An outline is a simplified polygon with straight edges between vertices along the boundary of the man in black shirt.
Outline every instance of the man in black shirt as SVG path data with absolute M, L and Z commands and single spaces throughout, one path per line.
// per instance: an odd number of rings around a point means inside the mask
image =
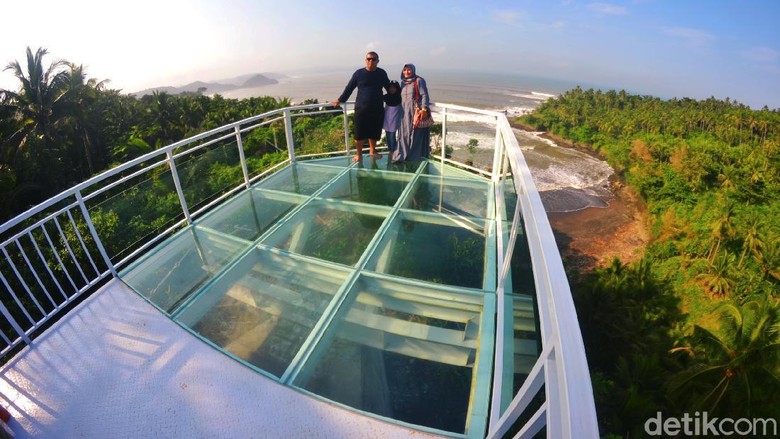
M 357 151 L 353 161 L 361 161 L 363 145 L 367 138 L 369 144 L 369 155 L 374 158 L 382 158 L 376 151 L 376 143 L 380 139 L 384 120 L 383 89 L 387 87 L 389 79 L 385 70 L 377 67 L 379 60 L 378 55 L 373 51 L 366 54 L 366 67 L 355 71 L 340 97 L 330 103 L 334 105 L 340 105 L 348 100 L 355 88 L 358 90 L 355 105 L 353 137 Z

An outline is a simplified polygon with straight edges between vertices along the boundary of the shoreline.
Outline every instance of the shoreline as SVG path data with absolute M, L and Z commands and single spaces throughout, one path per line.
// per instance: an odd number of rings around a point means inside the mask
M 546 212 L 567 271 L 583 274 L 597 267 L 606 266 L 617 256 L 624 264 L 640 259 L 649 238 L 647 227 L 647 210 L 639 195 L 630 187 L 626 185 L 622 177 L 616 173 L 609 177 L 611 197 L 605 200 L 607 207 L 592 207 L 570 212 Z M 600 160 L 605 160 L 602 156 L 587 145 L 581 145 L 547 133 L 540 133 L 520 123 L 512 122 L 513 127 L 538 135 L 555 143 L 560 146 L 572 148 L 582 151 Z
M 624 264 L 641 258 L 643 250 L 649 239 L 646 227 L 646 213 L 641 205 L 625 194 L 616 193 L 606 207 L 591 207 L 571 212 L 548 212 L 547 216 L 554 234 L 561 256 L 567 269 L 582 273 L 610 264 L 614 257 L 618 257 Z

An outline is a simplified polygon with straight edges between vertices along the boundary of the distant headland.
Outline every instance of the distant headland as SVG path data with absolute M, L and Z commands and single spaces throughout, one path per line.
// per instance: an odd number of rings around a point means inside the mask
M 277 84 L 279 79 L 287 78 L 285 75 L 273 73 L 256 73 L 239 76 L 234 78 L 225 79 L 209 82 L 197 81 L 181 86 L 162 86 L 149 88 L 129 94 L 140 97 L 145 95 L 149 95 L 155 92 L 164 92 L 172 95 L 185 94 L 205 94 L 209 95 L 247 88 L 255 88 L 273 84 Z

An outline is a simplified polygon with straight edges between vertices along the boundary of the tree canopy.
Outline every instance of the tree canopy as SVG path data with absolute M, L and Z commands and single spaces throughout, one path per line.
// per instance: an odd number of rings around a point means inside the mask
M 187 137 L 252 116 L 291 105 L 288 98 L 256 97 L 238 100 L 219 96 L 204 96 L 202 92 L 173 95 L 163 92 L 138 97 L 108 88 L 109 81 L 88 78 L 84 67 L 64 60 L 56 60 L 46 63 L 48 51 L 41 47 L 34 52 L 28 47 L 26 64 L 11 62 L 5 67 L 20 81 L 18 90 L 0 90 L 0 218 L 1 222 L 112 166 Z M 257 156 L 277 151 L 284 136 L 278 134 L 280 127 L 276 125 L 257 131 L 249 141 Z M 299 129 L 295 134 L 301 139 L 302 133 Z
M 772 397 L 780 392 L 780 329 L 778 297 L 780 290 L 780 150 L 780 111 L 767 109 L 753 110 L 734 101 L 678 99 L 664 100 L 654 97 L 576 88 L 541 104 L 533 113 L 518 118 L 518 122 L 590 149 L 605 158 L 643 198 L 650 212 L 652 238 L 641 261 L 629 266 L 615 260 L 611 266 L 597 269 L 573 283 L 595 389 L 602 433 L 642 437 L 644 422 L 660 410 L 670 417 L 700 411 L 732 418 L 779 415 Z

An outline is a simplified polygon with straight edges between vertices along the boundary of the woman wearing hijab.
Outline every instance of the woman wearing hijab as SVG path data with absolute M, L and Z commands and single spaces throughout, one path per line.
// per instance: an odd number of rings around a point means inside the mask
M 402 117 L 397 134 L 397 146 L 392 156 L 392 162 L 398 162 L 430 157 L 430 128 L 414 128 L 414 117 L 415 109 L 421 108 L 428 112 L 430 101 L 426 81 L 416 74 L 416 67 L 412 64 L 404 64 L 401 76 L 401 95 Z

